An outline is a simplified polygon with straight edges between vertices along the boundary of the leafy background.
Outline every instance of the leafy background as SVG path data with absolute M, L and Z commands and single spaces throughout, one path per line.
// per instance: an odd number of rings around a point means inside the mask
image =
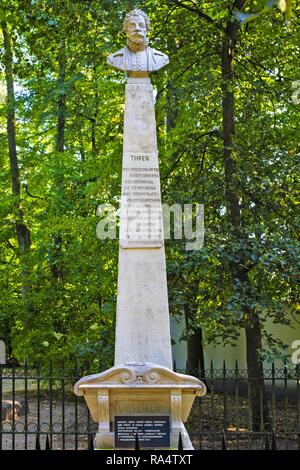
M 185 252 L 185 240 L 166 242 L 171 316 L 184 315 L 187 323 L 186 337 L 190 343 L 190 361 L 195 355 L 193 337 L 199 340 L 199 332 L 204 331 L 207 341 L 234 344 L 241 328 L 256 328 L 256 345 L 248 341 L 248 353 L 277 356 L 284 346 L 265 329 L 266 320 L 285 325 L 297 316 L 299 250 L 297 216 L 297 161 L 299 157 L 299 106 L 291 101 L 293 82 L 299 79 L 299 2 L 276 2 L 254 1 L 123 1 L 2 0 L 0 7 L 1 26 L 10 38 L 12 57 L 3 40 L 1 44 L 0 166 L 1 217 L 0 236 L 0 338 L 5 340 L 10 357 L 34 361 L 77 362 L 91 372 L 106 368 L 113 363 L 114 326 L 117 282 L 117 240 L 98 240 L 95 229 L 99 220 L 96 211 L 99 204 L 110 203 L 117 208 L 120 192 L 124 93 L 125 75 L 106 66 L 106 55 L 125 45 L 121 26 L 125 12 L 136 6 L 143 8 L 151 19 L 151 45 L 169 54 L 170 66 L 151 78 L 157 92 L 156 107 L 163 203 L 205 203 L 205 244 L 201 251 Z M 12 107 L 15 114 L 16 159 L 19 171 L 20 191 L 12 191 L 12 171 L 6 126 Z M 233 130 L 229 147 L 224 142 L 224 126 L 229 118 L 224 113 L 224 98 L 233 96 L 234 100 Z M 222 55 L 227 44 L 227 55 L 232 54 L 232 73 L 229 78 L 222 70 Z M 11 64 L 16 96 L 7 94 L 7 74 Z M 16 231 L 18 223 L 25 228 L 31 243 L 21 243 Z M 227 43 L 231 26 L 237 30 L 236 43 Z M 229 183 L 225 174 L 229 157 L 233 169 Z M 238 213 L 238 222 L 232 218 L 233 201 Z

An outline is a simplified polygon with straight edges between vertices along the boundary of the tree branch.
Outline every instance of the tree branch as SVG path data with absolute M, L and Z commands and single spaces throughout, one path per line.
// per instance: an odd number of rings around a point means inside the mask
M 165 176 L 163 177 L 161 182 L 162 184 L 162 194 L 164 191 L 164 186 L 170 175 L 174 170 L 178 164 L 185 153 L 186 153 L 187 149 L 185 148 L 182 153 L 181 152 L 178 158 L 177 158 L 172 166 Z M 205 132 L 198 136 L 197 139 L 199 139 L 206 136 L 219 136 L 219 132 L 214 130 L 206 132 Z M 205 154 L 204 152 L 203 158 L 203 162 L 204 164 L 204 160 Z M 177 156 L 179 152 L 178 150 L 177 154 Z
M 166 89 L 183 75 L 195 65 L 203 58 L 209 57 L 210 56 L 217 55 L 217 53 L 211 53 L 207 54 L 204 54 L 200 56 L 197 60 L 193 62 L 181 72 L 172 80 L 168 81 L 166 85 L 158 91 L 156 97 L 156 101 L 158 100 L 162 92 Z
M 194 5 L 194 7 L 186 4 L 181 1 L 177 0 L 172 0 L 173 3 L 182 8 L 184 8 L 189 11 L 197 14 L 198 16 L 214 26 L 219 30 L 224 32 L 224 28 L 216 21 L 208 15 L 198 9 L 194 2 L 189 2 Z
M 36 198 L 41 200 L 45 200 L 44 199 L 43 197 L 36 196 L 31 194 L 28 190 L 28 185 L 25 184 L 25 186 L 24 184 L 25 190 L 29 197 L 30 196 L 32 198 Z

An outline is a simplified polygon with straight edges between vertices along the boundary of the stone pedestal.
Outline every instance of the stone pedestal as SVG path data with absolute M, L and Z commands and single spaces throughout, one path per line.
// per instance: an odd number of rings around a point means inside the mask
M 177 449 L 180 431 L 182 436 L 184 449 L 193 449 L 188 435 L 183 424 L 187 419 L 195 397 L 205 395 L 206 391 L 205 385 L 199 380 L 193 377 L 175 373 L 167 368 L 148 363 L 128 363 L 121 366 L 116 366 L 102 373 L 85 377 L 78 381 L 75 386 L 75 394 L 84 396 L 94 421 L 99 423 L 98 429 L 95 440 L 95 449 L 115 449 L 119 447 L 116 441 L 116 418 L 124 418 L 125 423 L 134 422 L 130 429 L 132 439 L 124 443 L 123 447 L 134 449 L 134 439 L 137 432 L 139 437 L 140 448 L 158 448 Z M 136 424 L 136 419 L 131 422 L 130 418 L 139 416 L 141 427 L 148 417 L 155 426 L 155 418 L 159 424 L 159 418 L 169 418 L 169 446 L 165 445 L 164 435 L 157 439 L 157 444 L 149 447 L 147 440 Z M 149 434 L 155 434 L 150 423 Z

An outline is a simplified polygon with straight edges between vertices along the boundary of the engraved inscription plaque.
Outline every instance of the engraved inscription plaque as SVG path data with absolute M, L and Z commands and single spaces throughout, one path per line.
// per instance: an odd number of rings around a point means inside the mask
M 115 416 L 115 448 L 133 448 L 135 443 L 136 433 L 138 436 L 139 444 L 141 448 L 162 448 L 170 446 L 170 429 L 169 416 L 132 416 Z
M 158 157 L 156 153 L 137 153 L 125 152 L 123 159 L 122 188 L 121 209 L 120 244 L 122 248 L 150 248 L 161 247 L 163 244 L 163 234 L 162 211 L 160 191 L 160 183 L 158 161 Z

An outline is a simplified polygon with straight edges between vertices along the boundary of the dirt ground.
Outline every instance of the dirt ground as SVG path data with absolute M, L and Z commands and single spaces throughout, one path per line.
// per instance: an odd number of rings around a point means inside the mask
M 88 449 L 88 432 L 95 432 L 95 424 L 89 421 L 87 409 L 84 403 L 77 404 L 77 419 L 74 402 L 65 402 L 64 411 L 60 402 L 53 402 L 51 414 L 49 401 L 40 401 L 40 439 L 41 449 L 44 449 L 47 435 L 49 436 L 52 450 L 57 450 L 68 449 L 73 450 L 77 448 L 83 450 Z M 23 416 L 15 418 L 15 422 L 7 421 L 2 421 L 2 450 L 8 450 L 14 449 L 19 450 L 25 449 L 34 450 L 36 446 L 36 436 L 38 421 L 38 406 L 37 401 L 28 400 L 29 410 L 27 419 Z M 26 426 L 28 431 L 27 437 L 25 432 Z M 78 431 L 76 437 L 75 432 L 76 427 Z M 16 396 L 16 400 L 23 398 Z M 16 432 L 13 434 L 13 426 Z
M 51 411 L 49 399 L 41 399 L 39 409 L 35 397 L 28 400 L 29 410 L 27 417 L 21 416 L 12 421 L 2 421 L 2 450 L 15 450 L 29 449 L 34 450 L 36 446 L 36 432 L 40 421 L 40 439 L 41 449 L 45 448 L 46 434 L 50 437 L 51 448 L 54 450 L 71 449 L 87 450 L 88 446 L 88 433 L 96 433 L 97 425 L 89 419 L 88 411 L 83 399 L 78 401 L 76 410 L 75 402 L 71 400 L 65 400 L 63 409 L 61 400 L 53 401 Z M 222 431 L 226 428 L 226 441 L 228 449 L 265 449 L 265 435 L 255 435 L 249 438 L 249 426 L 247 401 L 241 398 L 238 403 L 229 397 L 226 402 L 226 411 L 224 415 L 224 401 L 222 396 L 215 395 L 212 401 L 208 395 L 201 403 L 198 398 L 194 404 L 187 426 L 195 448 L 200 449 L 222 449 Z M 278 403 L 273 417 L 274 410 L 270 410 L 273 419 L 275 418 L 276 443 L 278 449 L 298 449 L 297 430 L 297 406 L 289 403 L 286 408 L 282 402 Z M 16 400 L 22 400 L 24 396 L 16 394 Z M 243 435 L 237 435 L 240 431 Z

